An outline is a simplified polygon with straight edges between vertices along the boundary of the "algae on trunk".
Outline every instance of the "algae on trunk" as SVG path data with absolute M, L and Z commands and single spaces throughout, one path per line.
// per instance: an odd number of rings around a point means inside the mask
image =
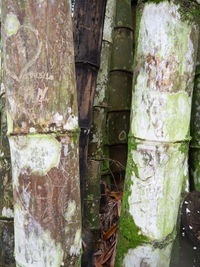
M 190 115 L 195 65 L 197 50 L 198 28 L 195 24 L 182 20 L 179 11 L 179 6 L 172 2 L 162 1 L 157 4 L 150 1 L 143 4 L 143 8 L 138 9 L 137 49 L 135 59 L 134 87 L 132 101 L 129 140 L 129 149 L 124 194 L 120 221 L 117 260 L 116 266 L 133 266 L 134 259 L 140 263 L 145 263 L 151 266 L 168 266 L 169 262 L 165 262 L 166 257 L 170 258 L 171 245 L 167 246 L 173 241 L 180 201 L 183 181 L 188 174 L 187 154 L 188 150 Z M 146 257 L 155 259 L 147 262 Z M 128 216 L 130 223 L 125 223 Z M 152 249 L 147 249 L 148 245 Z
M 81 213 L 78 154 L 79 139 L 78 116 L 75 81 L 74 58 L 71 13 L 69 0 L 53 1 L 22 1 L 6 0 L 2 2 L 3 10 L 2 22 L 3 54 L 3 85 L 6 91 L 8 132 L 11 154 L 14 200 L 15 257 L 17 266 L 29 267 L 58 266 L 80 266 L 81 248 Z

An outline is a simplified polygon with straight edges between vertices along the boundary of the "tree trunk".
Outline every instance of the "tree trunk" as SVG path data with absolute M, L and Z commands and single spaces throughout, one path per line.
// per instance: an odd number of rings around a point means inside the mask
M 138 10 L 137 47 L 135 62 L 134 90 L 133 94 L 127 170 L 120 224 L 116 266 L 138 266 L 142 265 L 155 266 L 168 266 L 170 261 L 170 255 L 179 206 L 183 180 L 187 173 L 187 152 L 188 148 L 191 102 L 196 56 L 198 36 L 198 27 L 192 22 L 185 21 L 182 17 L 178 5 L 172 2 L 162 1 L 156 5 L 150 1 L 140 5 Z M 186 12 L 191 11 L 188 6 Z
M 2 15 L 3 61 L 3 84 L 6 90 L 7 102 L 7 111 L 8 133 L 11 152 L 14 198 L 15 257 L 17 266 L 31 267 L 56 266 L 80 266 L 81 240 L 81 218 L 78 155 L 78 143 L 79 137 L 77 104 L 75 82 L 73 41 L 70 5 L 70 1 L 36 1 L 30 0 L 24 1 L 4 0 L 3 4 Z

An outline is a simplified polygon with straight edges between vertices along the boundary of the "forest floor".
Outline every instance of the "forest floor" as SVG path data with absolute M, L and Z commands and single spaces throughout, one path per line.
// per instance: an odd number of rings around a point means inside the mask
M 181 221 L 180 230 L 174 243 L 174 246 L 172 250 L 171 261 L 170 267 L 200 267 L 200 192 L 191 192 L 183 202 L 182 211 L 182 217 Z M 104 185 L 105 190 L 101 198 L 100 221 L 101 231 L 98 245 L 98 249 L 95 255 L 95 267 L 114 267 L 115 261 L 117 241 L 117 235 L 118 225 L 120 214 L 123 195 L 122 189 L 112 190 L 105 184 Z M 195 237 L 194 234 L 194 228 L 196 228 L 195 233 Z M 190 208 L 190 213 L 187 212 Z M 120 188 L 124 188 L 121 185 Z M 198 234 L 197 236 L 196 231 Z
M 102 195 L 101 207 L 100 214 L 100 223 L 101 229 L 100 238 L 98 246 L 98 250 L 95 254 L 95 267 L 114 267 L 115 261 L 116 252 L 117 238 L 117 225 L 119 220 L 121 208 L 121 206 L 123 194 L 122 190 L 114 190 L 116 191 L 111 190 L 104 184 L 105 188 L 105 192 Z

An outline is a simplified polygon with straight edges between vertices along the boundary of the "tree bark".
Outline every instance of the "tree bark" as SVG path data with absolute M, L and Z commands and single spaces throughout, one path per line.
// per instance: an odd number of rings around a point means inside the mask
M 79 134 L 78 125 L 78 114 L 75 83 L 74 58 L 71 13 L 69 1 L 24 1 L 4 0 L 3 4 L 2 15 L 3 61 L 3 84 L 6 90 L 8 133 L 11 153 L 14 199 L 15 257 L 17 266 L 34 267 L 53 266 L 80 266 L 81 242 L 81 217 L 80 194 L 78 159 Z
M 170 255 L 179 207 L 183 181 L 188 171 L 187 159 L 188 143 L 190 139 L 189 132 L 191 103 L 198 38 L 198 27 L 192 22 L 184 21 L 180 13 L 179 5 L 173 2 L 161 1 L 157 4 L 147 1 L 139 7 L 138 15 L 139 21 L 137 28 L 137 50 L 135 60 L 134 86 L 132 102 L 132 112 L 130 124 L 129 145 L 128 159 L 122 209 L 120 223 L 116 266 L 138 266 L 142 265 L 155 266 L 168 266 L 170 261 Z

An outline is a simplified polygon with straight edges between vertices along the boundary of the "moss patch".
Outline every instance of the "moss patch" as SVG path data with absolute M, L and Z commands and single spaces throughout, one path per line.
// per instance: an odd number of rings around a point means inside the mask
M 179 11 L 181 16 L 181 19 L 190 23 L 194 22 L 199 25 L 200 25 L 200 6 L 197 2 L 196 0 L 189 0 L 191 1 L 185 0 L 175 0 L 175 4 L 180 5 Z
M 139 245 L 145 242 L 149 242 L 149 238 L 141 234 L 140 235 L 141 230 L 135 223 L 132 216 L 129 212 L 129 204 L 128 199 L 131 194 L 131 189 L 132 182 L 131 178 L 133 171 L 135 174 L 137 178 L 138 176 L 138 170 L 136 165 L 132 158 L 132 154 L 131 156 L 132 150 L 137 150 L 137 143 L 136 139 L 132 136 L 129 136 L 128 155 L 128 159 L 126 171 L 126 178 L 125 182 L 123 198 L 121 215 L 120 218 L 119 229 L 117 249 L 117 253 L 115 266 L 117 267 L 121 267 L 122 265 L 123 260 L 124 256 L 128 251 L 131 248 L 135 248 Z

